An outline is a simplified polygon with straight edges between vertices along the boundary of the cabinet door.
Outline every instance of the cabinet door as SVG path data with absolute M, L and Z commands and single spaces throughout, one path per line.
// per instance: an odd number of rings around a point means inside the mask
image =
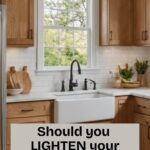
M 139 123 L 140 125 L 140 150 L 149 150 L 150 146 L 150 117 L 146 115 L 143 115 L 136 113 L 134 115 L 134 121 L 135 123 Z
M 129 106 L 127 100 L 119 100 L 119 104 L 118 108 L 119 106 L 118 118 L 118 122 L 121 123 L 127 123 L 129 118 L 128 119 L 129 114 L 128 116 L 129 112 L 129 107 L 128 109 Z
M 143 45 L 145 42 L 145 22 L 146 20 L 145 11 L 146 7 L 145 9 L 145 2 L 147 1 L 143 0 L 134 0 L 134 41 L 136 45 Z
M 11 124 L 14 123 L 22 124 L 29 123 L 50 123 L 51 118 L 49 117 L 51 116 L 41 116 L 39 117 L 35 117 L 23 118 L 19 118 L 7 119 L 7 133 L 6 131 L 7 135 L 6 133 L 7 137 L 7 145 L 10 145 L 10 134 Z
M 6 0 L 7 10 L 7 45 L 11 47 L 26 47 L 33 46 L 34 42 L 34 36 L 33 38 L 34 33 L 33 28 L 34 30 L 34 0 Z
M 124 96 L 122 97 L 117 97 L 116 100 L 116 112 L 114 122 L 117 123 L 132 123 L 133 121 L 134 104 L 134 98 L 132 97 Z
M 146 10 L 145 8 L 146 12 L 146 24 L 145 37 L 145 45 L 150 45 L 150 0 L 146 0 Z
M 133 8 L 132 0 L 110 0 L 109 3 L 109 45 L 130 45 L 132 44 L 133 36 L 133 11 L 132 6 Z
M 140 150 L 149 150 L 150 146 L 150 130 L 149 132 L 150 128 L 150 127 L 146 125 L 141 124 L 140 127 Z
M 5 4 L 5 0 L 0 0 L 0 4 Z

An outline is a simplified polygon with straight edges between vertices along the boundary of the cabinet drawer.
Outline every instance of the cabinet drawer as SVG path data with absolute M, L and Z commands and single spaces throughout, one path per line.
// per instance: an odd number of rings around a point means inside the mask
M 135 108 L 134 108 L 136 113 L 145 114 L 146 115 L 150 115 L 150 100 L 145 99 L 141 98 L 136 98 L 135 104 Z
M 43 101 L 45 102 L 41 101 L 43 102 L 31 102 L 15 103 L 7 104 L 7 118 L 14 118 L 29 117 L 36 116 L 51 115 L 53 111 L 53 101 Z
M 142 115 L 143 114 L 134 113 L 134 123 L 137 123 L 145 125 L 150 125 L 150 116 Z
M 7 138 L 7 142 L 6 142 L 8 146 L 10 144 L 10 140 L 11 134 L 10 136 L 11 132 L 11 124 L 15 123 L 20 124 L 28 124 L 32 123 L 32 124 L 36 123 L 37 124 L 50 123 L 52 119 L 50 116 L 42 116 L 38 117 L 33 117 L 25 118 L 21 118 L 7 119 L 7 129 L 6 134 Z

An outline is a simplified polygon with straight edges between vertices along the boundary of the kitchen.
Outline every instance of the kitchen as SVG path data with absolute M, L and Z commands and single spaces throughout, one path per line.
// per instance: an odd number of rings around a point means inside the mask
M 51 43 L 54 46 L 50 49 L 64 48 L 64 44 L 60 43 L 64 37 L 59 42 L 56 38 L 52 39 L 49 38 L 54 36 L 58 37 L 64 34 L 61 30 L 66 27 L 59 27 L 54 23 L 58 19 L 62 20 L 61 16 L 55 20 L 55 12 L 50 25 L 46 20 L 43 28 L 42 20 L 42 0 L 18 0 L 14 1 L 10 0 L 6 0 L 7 12 L 7 47 L 6 70 L 9 71 L 10 66 L 14 66 L 17 72 L 21 71 L 23 66 L 28 66 L 27 70 L 30 76 L 32 84 L 28 81 L 30 94 L 20 94 L 16 96 L 8 96 L 7 99 L 7 130 L 11 122 L 46 122 L 54 122 L 57 116 L 57 121 L 72 122 L 90 122 L 99 123 L 104 122 L 110 123 L 114 122 L 119 123 L 132 123 L 134 122 L 141 123 L 141 131 L 143 137 L 141 141 L 141 150 L 146 150 L 150 147 L 149 132 L 150 121 L 149 116 L 150 105 L 148 99 L 150 99 L 149 89 L 150 81 L 149 75 L 150 71 L 148 68 L 147 73 L 147 87 L 141 88 L 127 89 L 123 88 L 119 89 L 112 88 L 118 69 L 118 65 L 120 65 L 122 69 L 127 62 L 129 66 L 134 68 L 134 80 L 136 80 L 136 73 L 134 65 L 137 59 L 141 61 L 146 60 L 150 60 L 150 56 L 149 47 L 150 43 L 149 38 L 150 19 L 149 14 L 149 0 L 95 0 L 94 2 L 90 1 L 87 10 L 92 14 L 87 17 L 88 27 L 84 24 L 79 27 L 79 23 L 73 23 L 79 31 L 84 31 L 84 33 L 80 32 L 81 35 L 86 37 L 88 41 L 81 38 L 83 42 L 82 44 L 78 39 L 74 41 L 74 45 L 76 41 L 80 42 L 72 48 L 77 47 L 80 52 L 80 48 L 84 49 L 83 51 L 90 47 L 87 54 L 88 61 L 81 61 L 81 74 L 77 73 L 74 63 L 73 79 L 78 81 L 78 86 L 74 88 L 75 92 L 69 92 L 70 68 L 71 62 L 68 57 L 65 56 L 68 67 L 57 63 L 55 65 L 55 60 L 50 62 L 45 55 L 47 51 L 43 54 L 43 48 L 42 43 L 44 36 L 48 38 L 49 42 L 45 41 L 46 46 L 49 48 Z M 89 94 L 89 98 L 95 101 L 95 106 L 90 100 L 84 113 L 80 110 L 78 114 L 74 113 L 67 117 L 62 116 L 69 112 L 63 110 L 68 104 L 62 103 L 64 99 L 57 101 L 54 99 L 70 96 L 70 99 L 82 95 L 86 97 Z M 103 109 L 94 116 L 94 110 L 90 108 L 90 113 L 87 115 L 80 116 L 84 118 L 79 118 L 79 115 L 87 113 L 92 103 L 94 108 L 96 107 L 98 102 L 107 105 L 109 111 L 102 113 Z M 87 102 L 83 100 L 81 101 L 74 101 L 74 103 L 70 104 L 70 109 L 82 108 Z M 88 81 L 88 91 L 82 91 L 85 86 L 85 78 L 90 79 L 96 82 L 96 90 L 93 91 L 93 83 Z M 48 32 L 42 33 L 44 31 L 42 30 L 57 29 L 59 32 L 53 31 L 54 33 L 50 36 Z M 36 110 L 34 111 L 20 113 L 21 110 L 25 110 L 30 108 Z M 104 103 L 107 101 L 100 101 L 99 99 L 103 100 L 105 96 L 110 105 Z M 75 34 L 70 34 L 64 33 L 71 39 Z M 62 81 L 64 81 L 64 88 L 65 92 L 60 92 L 62 89 Z M 7 140 L 7 148 L 10 149 L 10 141 Z M 46 18 L 48 8 L 45 5 L 45 14 Z M 58 50 L 58 59 L 62 54 Z M 56 106 L 59 107 L 59 112 L 56 113 Z M 70 23 L 68 28 L 71 29 L 73 28 Z M 73 15 L 76 11 L 71 9 Z M 52 43 L 54 41 L 58 42 L 58 45 L 54 45 L 57 43 Z M 136 111 L 135 118 L 131 114 L 135 113 Z M 84 63 L 88 63 L 87 67 L 85 67 Z M 7 137 L 9 137 L 9 131 L 7 131 Z M 60 11 L 58 8 L 54 8 L 59 12 Z M 75 120 L 65 120 L 73 118 Z M 57 60 L 62 63 L 65 61 Z M 89 35 L 88 39 L 85 34 Z M 115 119 L 111 116 L 115 115 Z M 53 2 L 51 0 L 46 1 Z M 80 58 L 79 56 L 74 58 Z M 70 41 L 65 42 L 70 43 Z M 109 100 L 113 97 L 111 101 Z

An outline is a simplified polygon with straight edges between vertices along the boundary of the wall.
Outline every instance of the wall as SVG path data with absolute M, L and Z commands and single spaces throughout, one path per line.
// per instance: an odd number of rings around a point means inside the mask
M 150 60 L 150 53 L 149 48 L 139 47 L 101 47 L 101 48 L 97 46 L 96 55 L 96 67 L 100 69 L 88 70 L 83 70 L 82 75 L 78 75 L 76 71 L 75 74 L 75 79 L 78 79 L 80 86 L 76 89 L 80 89 L 83 88 L 83 82 L 85 77 L 88 78 L 95 80 L 97 82 L 97 86 L 98 88 L 103 87 L 110 87 L 111 85 L 112 79 L 110 73 L 109 75 L 109 71 L 115 71 L 118 64 L 123 65 L 128 62 L 132 66 L 137 58 L 142 59 L 146 59 Z M 16 69 L 19 70 L 23 67 L 21 66 L 27 65 L 31 76 L 33 85 L 32 90 L 32 92 L 40 92 L 55 91 L 59 91 L 61 88 L 61 82 L 64 78 L 65 79 L 66 85 L 66 90 L 68 87 L 69 75 L 69 71 L 59 72 L 49 72 L 42 74 L 44 73 L 36 73 L 36 49 L 34 48 L 22 49 L 17 49 L 13 48 L 15 49 L 8 49 L 7 52 L 7 68 L 9 68 L 9 66 L 16 66 Z
M 75 73 L 75 77 L 79 82 L 79 87 L 75 89 L 81 89 L 83 88 L 84 78 L 89 78 L 94 80 L 97 82 L 97 86 L 98 88 L 103 87 L 110 87 L 111 85 L 112 79 L 110 73 L 109 75 L 109 71 L 115 71 L 118 64 L 123 65 L 126 63 L 133 65 L 136 59 L 136 58 L 141 59 L 146 59 L 150 60 L 150 48 L 146 47 L 99 47 L 98 42 L 98 22 L 99 22 L 97 18 L 100 18 L 95 14 L 98 14 L 98 6 L 100 5 L 96 4 L 100 0 L 95 0 L 95 5 L 94 14 L 95 18 L 93 18 L 92 22 L 94 22 L 93 27 L 93 31 L 94 35 L 93 39 L 94 43 L 94 47 L 93 52 L 95 52 L 96 68 L 100 69 L 84 70 L 82 71 L 82 75 L 78 75 L 76 71 Z M 66 85 L 66 89 L 68 89 L 69 73 L 69 71 L 58 72 L 36 73 L 36 49 L 35 47 L 33 48 L 22 49 L 18 48 L 9 48 L 7 51 L 7 69 L 11 66 L 16 66 L 16 69 L 19 70 L 23 67 L 21 66 L 27 65 L 31 76 L 33 85 L 32 90 L 32 92 L 39 92 L 56 91 L 60 91 L 61 87 L 61 82 L 64 78 L 65 79 Z

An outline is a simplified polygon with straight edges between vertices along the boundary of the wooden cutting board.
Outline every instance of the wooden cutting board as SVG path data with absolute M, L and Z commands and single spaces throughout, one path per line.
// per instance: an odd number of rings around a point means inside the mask
M 14 83 L 12 79 L 10 69 L 7 73 L 7 89 L 15 89 L 15 87 Z
M 20 89 L 21 87 L 18 80 L 17 73 L 14 66 L 11 66 L 9 71 L 7 73 L 7 88 L 10 89 Z
M 30 92 L 32 85 L 31 79 L 29 73 L 27 71 L 27 66 L 24 66 L 22 70 L 17 73 L 19 74 L 17 74 L 19 82 L 23 90 L 22 94 L 28 94 Z

